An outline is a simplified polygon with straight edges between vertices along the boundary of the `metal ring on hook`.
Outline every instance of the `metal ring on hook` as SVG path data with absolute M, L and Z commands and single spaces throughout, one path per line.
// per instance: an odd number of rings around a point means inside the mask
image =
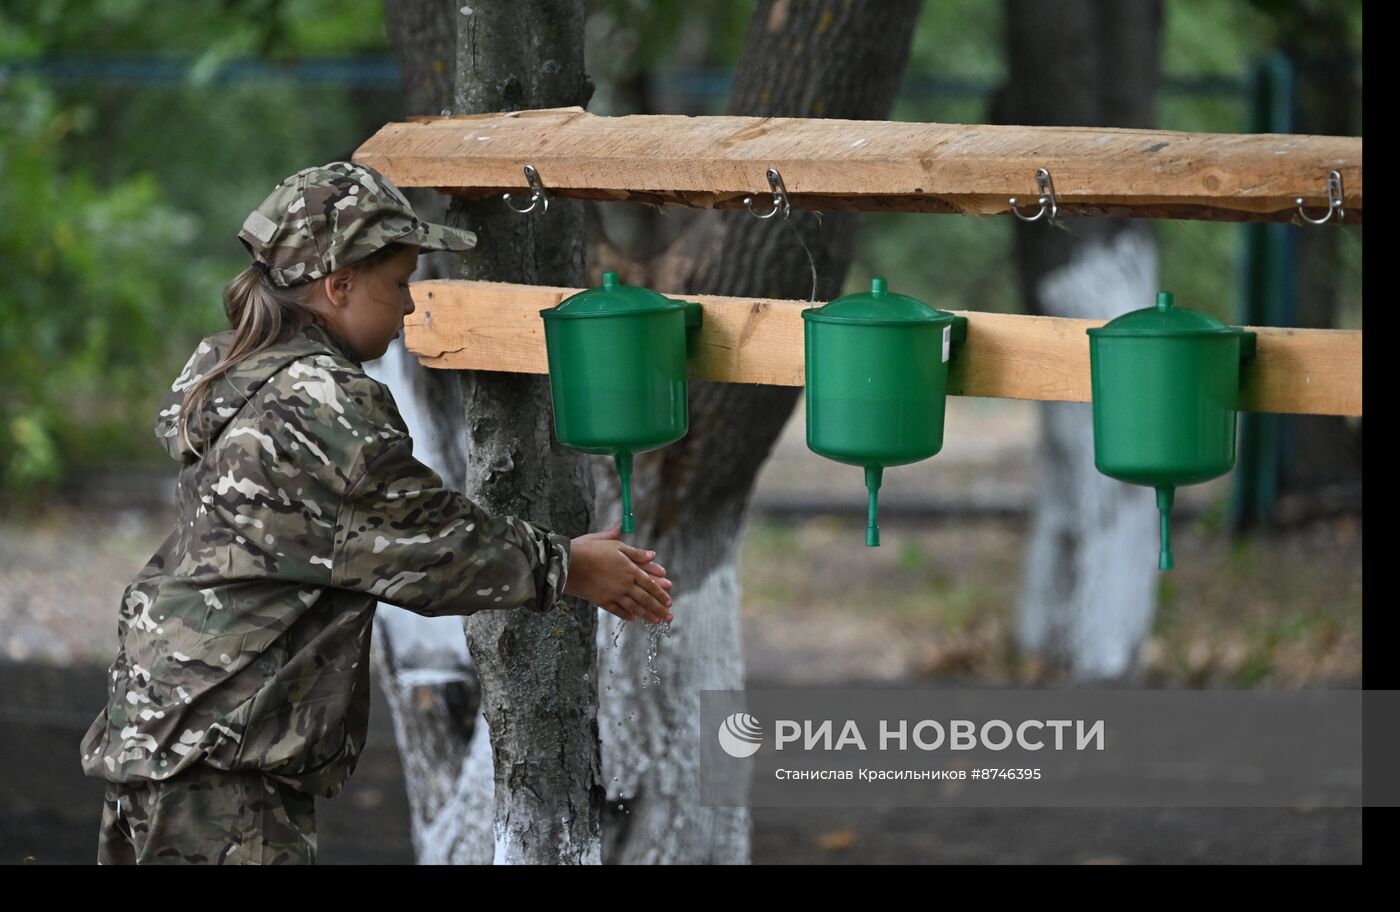
M 1296 198 L 1296 206 L 1300 217 L 1307 222 L 1316 225 L 1322 225 L 1330 221 L 1335 213 L 1338 223 L 1344 221 L 1342 178 L 1338 170 L 1332 170 L 1328 172 L 1327 184 L 1329 204 L 1327 214 L 1320 218 L 1315 219 L 1307 215 L 1303 208 L 1304 198 L 1300 197 Z
M 512 195 L 508 193 L 503 193 L 503 199 L 512 210 L 520 214 L 527 214 L 535 210 L 539 206 L 542 215 L 548 212 L 549 198 L 536 170 L 533 166 L 526 164 L 523 169 L 531 193 L 528 206 L 521 208 L 517 207 L 512 201 Z
M 1052 180 L 1047 168 L 1037 168 L 1036 179 L 1039 207 L 1039 211 L 1033 216 L 1024 215 L 1018 207 L 1018 197 L 1011 197 L 1009 201 L 1012 213 L 1019 219 L 1028 222 L 1035 222 L 1048 215 L 1048 221 L 1052 223 L 1056 220 L 1058 208 Z
M 753 216 L 759 219 L 768 219 L 781 212 L 785 220 L 790 216 L 791 206 L 785 186 L 778 170 L 770 167 L 766 171 L 766 176 L 770 187 L 770 191 L 774 198 L 773 209 L 765 214 L 761 214 L 752 207 L 753 197 L 745 197 L 743 201 L 744 205 Z

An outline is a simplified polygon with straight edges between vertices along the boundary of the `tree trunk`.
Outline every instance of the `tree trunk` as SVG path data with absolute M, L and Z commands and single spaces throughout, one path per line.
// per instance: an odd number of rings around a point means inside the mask
M 608 624 L 600 627 L 600 717 L 607 798 L 604 857 L 610 863 L 747 863 L 749 856 L 748 810 L 698 807 L 695 777 L 701 738 L 714 735 L 698 731 L 700 690 L 743 688 L 737 556 L 754 479 L 797 400 L 799 389 L 691 381 L 689 435 L 674 445 L 637 457 L 634 478 L 637 541 L 657 550 L 673 580 L 674 620 L 668 632 Z M 729 114 L 874 119 L 887 118 L 900 83 L 920 5 L 916 0 L 855 4 L 835 0 L 801 3 L 759 0 L 728 107 Z M 633 270 L 624 280 L 675 293 L 807 298 L 812 291 L 809 262 L 792 230 L 777 220 L 759 222 L 743 210 L 697 217 L 664 255 Z M 826 299 L 839 294 L 851 259 L 857 218 L 848 212 L 817 216 L 794 210 L 791 221 L 813 250 L 819 278 L 816 295 Z M 598 515 L 609 525 L 619 514 L 616 477 L 600 459 Z M 753 164 L 753 190 L 767 193 L 763 163 Z
M 747 861 L 748 813 L 697 809 L 684 775 L 698 755 L 695 707 L 700 687 L 741 687 L 743 666 L 738 634 L 737 544 L 753 480 L 796 400 L 796 390 L 719 384 L 692 384 L 691 433 L 681 444 L 638 459 L 639 540 L 658 549 L 676 581 L 676 646 L 660 654 L 654 671 L 665 687 L 646 687 L 645 636 L 629 628 L 623 649 L 609 651 L 599 683 L 610 780 L 609 860 Z M 902 73 L 919 4 L 910 1 L 853 11 L 836 1 L 790 8 L 781 2 L 760 4 L 730 106 L 730 113 L 861 118 L 886 118 Z M 483 654 L 479 615 L 467 625 L 481 667 L 493 734 L 511 722 L 508 740 L 497 738 L 497 860 L 590 860 L 583 835 L 550 833 L 547 824 L 562 815 L 543 809 L 543 796 L 572 792 L 571 809 L 585 799 L 586 762 L 595 747 L 577 744 L 585 711 L 530 726 L 528 698 L 539 692 L 535 682 L 492 683 L 545 665 L 562 666 L 579 655 L 521 656 L 536 645 L 518 635 L 510 668 Z M 472 477 L 467 491 L 487 508 L 538 519 L 520 506 L 558 502 L 551 495 L 571 486 L 550 432 L 547 388 L 542 381 L 530 402 L 531 378 L 478 375 L 466 381 Z M 759 223 L 741 212 L 705 217 L 632 281 L 677 291 L 803 297 L 811 292 L 807 258 L 786 226 Z M 523 31 L 499 11 L 478 9 L 461 18 L 457 113 L 577 103 L 583 100 L 544 97 L 528 72 L 533 57 L 499 35 Z M 555 200 L 544 220 L 514 216 L 496 204 L 454 205 L 452 218 L 481 234 L 468 276 L 501 280 L 576 283 L 561 255 L 549 263 L 533 249 L 537 228 L 550 228 L 567 204 Z M 793 214 L 816 257 L 822 298 L 838 294 L 850 259 L 856 217 L 844 214 L 816 217 Z M 456 800 L 459 817 L 476 753 L 462 750 L 469 737 L 459 736 L 453 762 L 417 774 L 435 784 L 421 790 L 438 814 L 424 816 L 425 833 L 440 829 Z M 433 744 L 461 715 L 428 712 L 405 741 Z M 514 497 L 497 482 L 496 499 L 471 487 L 492 477 L 494 459 L 516 470 Z M 601 460 L 598 472 L 609 487 L 599 504 L 616 516 L 616 479 Z M 543 767 L 519 769 L 509 758 L 539 757 L 549 749 L 558 777 Z M 518 394 L 515 409 L 502 409 L 485 384 Z M 515 787 L 529 783 L 539 794 L 527 801 L 510 794 L 505 775 Z M 550 249 L 563 254 L 578 231 L 553 242 Z M 628 692 L 639 695 L 631 719 L 621 702 Z M 482 85 L 462 88 L 463 72 L 476 74 Z M 568 640 L 585 633 L 583 620 L 575 618 Z M 598 630 L 598 642 L 611 645 L 612 628 Z M 520 422 L 520 415 L 541 416 L 532 429 Z M 492 709 L 492 691 L 512 700 Z M 755 191 L 766 189 L 761 168 L 755 172 Z M 496 644 L 509 637 L 493 628 L 488 635 Z M 443 783 L 451 770 L 459 770 L 451 788 Z M 549 466 L 529 455 L 549 452 Z
M 1150 629 L 1156 603 L 1156 516 L 1153 490 L 1116 481 L 1099 473 L 1094 466 L 1091 408 L 1088 404 L 1048 403 L 1041 406 L 1039 498 L 1035 510 L 1018 625 L 1020 648 L 1067 669 L 1078 679 L 1121 676 L 1132 668 L 1139 644 Z M 1009 76 L 994 118 L 1010 124 L 1145 127 L 1154 124 L 1162 11 L 1160 0 L 1009 0 L 1006 6 Z M 1156 252 L 1150 222 L 1106 219 L 1066 219 L 1054 227 L 1042 222 L 1016 225 L 1015 248 L 1023 296 L 1031 313 L 1105 319 L 1152 304 L 1157 286 Z M 1033 174 L 1026 174 L 1027 196 L 1032 198 Z
M 590 261 L 647 260 L 662 254 L 693 219 L 705 216 L 702 210 L 621 202 L 607 205 L 588 205 Z M 591 60 L 604 55 L 609 64 L 594 68 L 593 77 L 600 87 L 591 112 L 611 116 L 658 113 L 692 115 L 705 113 L 693 107 L 657 107 L 653 86 L 654 76 L 649 67 L 649 55 L 639 50 L 630 58 L 616 59 L 612 52 L 621 32 L 635 46 L 637 36 L 626 23 L 618 22 L 611 33 L 593 37 L 597 50 L 590 46 Z M 685 7 L 675 44 L 665 55 L 666 68 L 681 70 L 700 67 L 709 61 L 715 8 L 697 4 Z M 590 285 L 601 282 L 601 270 L 590 272 Z
M 599 812 L 602 799 L 596 717 L 596 608 L 572 598 L 566 608 L 541 615 L 526 611 L 478 613 L 465 621 L 468 643 L 482 681 L 483 705 L 495 761 L 495 861 L 499 863 L 597 863 L 600 859 Z M 463 372 L 461 379 L 467 415 L 466 493 L 491 513 L 512 514 L 573 537 L 592 529 L 592 478 L 586 457 L 561 447 L 554 439 L 548 378 L 487 372 Z M 592 91 L 583 60 L 583 5 L 581 0 L 485 0 L 458 9 L 454 113 L 475 113 L 586 104 Z M 447 223 L 477 231 L 479 244 L 467 257 L 466 276 L 477 279 L 571 286 L 583 284 L 583 206 L 576 201 L 552 200 L 547 214 L 518 215 L 498 200 L 452 201 Z
M 494 788 L 489 745 L 481 714 L 479 682 L 458 619 L 423 617 L 383 603 L 377 612 L 374 646 L 381 687 L 385 692 L 405 773 L 413 843 L 418 863 L 489 864 L 494 854 L 491 822 Z M 397 340 L 383 359 L 367 365 L 368 372 L 392 388 L 421 459 L 455 487 L 463 487 L 465 474 L 465 437 L 460 384 L 453 373 L 423 368 Z M 457 9 L 452 0 L 388 0 L 385 17 L 402 76 L 404 115 L 438 113 L 451 104 Z M 456 255 L 435 252 L 421 257 L 413 280 L 456 277 Z M 446 199 L 436 192 L 410 188 L 405 191 L 418 214 L 429 221 L 443 221 Z

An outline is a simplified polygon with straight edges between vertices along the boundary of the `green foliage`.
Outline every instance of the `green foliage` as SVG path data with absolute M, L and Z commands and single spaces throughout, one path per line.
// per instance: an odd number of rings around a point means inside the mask
M 0 52 L 12 56 L 71 51 L 90 54 L 147 53 L 225 57 L 240 54 L 279 55 L 314 54 L 350 54 L 384 50 L 388 46 L 382 0 L 239 0 L 173 4 L 147 0 L 47 0 L 7 5 L 0 15 L 7 28 L 0 30 Z
M 1359 50 L 1361 46 L 1362 24 L 1361 3 L 1357 0 L 1249 0 L 1248 4 L 1260 26 L 1259 32 L 1268 45 L 1303 50 L 1321 49 L 1325 52 L 1332 51 L 1339 40 L 1344 40 Z
M 1006 68 L 1002 46 L 1003 3 L 983 0 L 925 0 L 912 42 L 908 72 L 912 75 L 932 75 L 998 82 L 1005 77 Z
M 168 204 L 150 176 L 135 176 L 103 187 L 83 168 L 61 173 L 56 169 L 57 146 L 90 127 L 92 111 L 84 107 L 58 108 L 51 93 L 32 81 L 15 81 L 0 88 L 0 119 L 9 126 L 0 136 L 0 268 L 7 280 L 0 286 L 0 381 L 7 394 L 0 398 L 0 480 L 11 490 L 58 479 L 70 454 L 82 454 L 94 428 L 125 421 L 133 404 L 148 401 L 145 365 L 162 351 L 164 334 L 174 328 L 164 302 L 179 301 L 195 291 L 181 269 L 193 231 L 191 218 Z
M 0 485 L 8 501 L 92 465 L 163 459 L 149 431 L 160 399 L 199 337 L 225 327 L 219 302 L 222 285 L 248 261 L 235 235 L 244 217 L 279 179 L 308 164 L 348 157 L 370 130 L 397 115 L 398 93 L 277 84 L 214 84 L 209 81 L 230 56 L 385 52 L 387 43 L 381 0 L 243 0 L 173 6 L 148 0 L 48 0 L 41 4 L 11 4 L 0 11 L 0 55 L 11 59 L 47 55 L 177 54 L 198 59 L 188 81 L 174 86 L 43 83 L 33 79 L 0 80 L 0 85 L 0 261 L 0 384 Z
M 1205 74 L 1243 77 L 1254 60 L 1268 49 L 1267 34 L 1268 18 L 1248 3 L 1222 3 L 1217 0 L 1170 0 L 1164 7 L 1161 71 L 1165 74 L 1193 76 Z

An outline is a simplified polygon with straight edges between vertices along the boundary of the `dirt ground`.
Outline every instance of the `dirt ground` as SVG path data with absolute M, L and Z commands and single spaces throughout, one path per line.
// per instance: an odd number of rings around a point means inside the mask
M 742 560 L 744 647 L 748 685 L 948 682 L 1036 684 L 1055 680 L 1057 671 L 1016 653 L 1014 615 L 1033 479 L 1034 409 L 1026 403 L 952 400 L 948 446 L 938 458 L 887 473 L 881 549 L 863 547 L 863 493 L 858 472 L 806 453 L 798 420 L 788 428 L 760 478 Z M 77 742 L 104 700 L 103 668 L 111 659 L 119 592 L 165 536 L 172 517 L 160 494 L 118 495 L 115 484 L 85 508 L 57 507 L 23 519 L 0 519 L 0 759 L 0 864 L 92 861 L 102 788 L 77 769 Z M 1139 657 L 1140 686 L 1233 687 L 1361 686 L 1361 531 L 1359 517 L 1344 517 L 1235 540 L 1220 527 L 1224 482 L 1183 491 L 1175 541 L 1177 570 L 1161 576 L 1157 622 Z M 752 854 L 754 863 L 1353 863 L 1362 857 L 1360 809 L 825 809 L 754 809 Z M 406 799 L 392 732 L 382 698 L 375 703 L 369 746 L 345 794 L 319 804 L 322 861 L 329 864 L 411 863 Z M 826 503 L 826 516 L 790 520 L 794 505 Z

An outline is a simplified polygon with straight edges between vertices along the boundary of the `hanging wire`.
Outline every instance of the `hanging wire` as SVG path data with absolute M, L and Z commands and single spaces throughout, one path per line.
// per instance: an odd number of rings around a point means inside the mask
M 816 305 L 815 297 L 818 283 L 818 278 L 814 255 L 794 223 L 791 219 L 785 218 L 785 223 L 797 238 L 807 256 L 811 273 L 811 289 L 809 297 L 809 308 Z M 820 227 L 820 213 L 817 212 L 818 223 Z

